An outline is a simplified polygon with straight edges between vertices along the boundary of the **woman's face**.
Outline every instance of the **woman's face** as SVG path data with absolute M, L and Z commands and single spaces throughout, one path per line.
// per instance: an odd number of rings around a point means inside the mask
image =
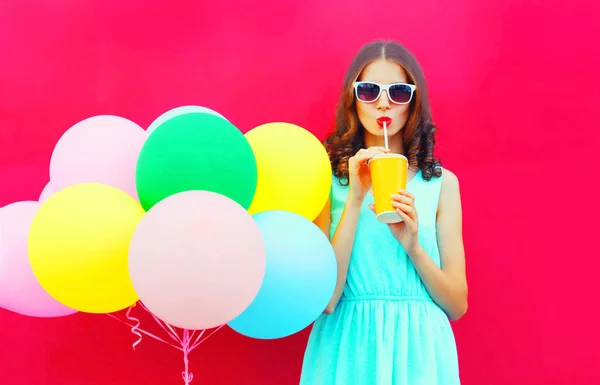
M 397 101 L 404 102 L 410 98 L 411 93 L 407 86 L 399 85 L 389 91 L 382 89 L 378 98 L 374 101 L 366 102 L 360 100 L 371 100 L 377 96 L 377 90 L 382 87 L 397 83 L 408 83 L 408 79 L 405 71 L 402 66 L 394 62 L 383 59 L 378 59 L 365 67 L 357 81 L 360 82 L 372 82 L 380 85 L 381 87 L 369 84 L 360 85 L 358 90 L 354 90 L 356 99 L 356 92 L 359 92 L 359 98 L 356 102 L 357 114 L 360 121 L 368 134 L 376 136 L 383 136 L 383 128 L 377 121 L 378 118 L 385 117 L 391 118 L 391 122 L 387 127 L 389 137 L 398 134 L 406 124 L 409 116 L 409 103 L 405 104 L 398 104 L 390 100 L 390 93 L 392 99 Z

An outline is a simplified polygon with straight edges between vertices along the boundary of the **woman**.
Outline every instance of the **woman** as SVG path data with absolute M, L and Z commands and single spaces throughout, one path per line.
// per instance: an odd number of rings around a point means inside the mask
M 452 385 L 460 383 L 455 342 L 449 320 L 458 320 L 467 311 L 467 289 L 462 231 L 461 201 L 457 176 L 443 167 L 434 155 L 436 128 L 432 120 L 423 72 L 412 54 L 396 42 L 373 42 L 363 47 L 355 57 L 345 78 L 341 100 L 337 109 L 335 131 L 325 140 L 335 174 L 329 202 L 315 222 L 331 239 L 338 263 L 338 279 L 333 296 L 324 314 L 314 323 L 305 354 L 301 381 L 301 385 Z M 374 155 L 388 152 L 406 155 L 409 161 L 407 191 L 400 191 L 391 197 L 402 222 L 386 225 L 375 218 L 368 162 Z M 389 150 L 384 147 L 383 130 L 376 121 L 383 115 L 392 119 L 388 128 Z

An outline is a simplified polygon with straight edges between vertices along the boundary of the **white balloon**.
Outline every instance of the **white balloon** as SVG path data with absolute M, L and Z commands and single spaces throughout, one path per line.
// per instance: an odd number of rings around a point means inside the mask
M 52 183 L 48 182 L 42 191 L 38 199 L 39 202 L 42 203 L 46 200 L 52 195 L 54 194 L 54 190 L 53 192 L 51 184 Z
M 227 120 L 224 116 L 215 111 L 211 109 L 206 107 L 190 105 L 191 106 L 185 106 L 177 107 L 166 112 L 161 115 L 153 121 L 146 131 L 149 135 L 153 131 L 159 126 L 166 121 L 176 116 L 188 113 L 192 113 L 197 112 L 210 114 L 215 115 Z

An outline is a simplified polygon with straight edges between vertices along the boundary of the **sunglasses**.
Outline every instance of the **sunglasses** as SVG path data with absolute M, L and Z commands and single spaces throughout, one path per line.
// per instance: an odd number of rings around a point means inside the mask
M 388 97 L 390 101 L 396 104 L 408 104 L 412 99 L 416 86 L 411 84 L 403 83 L 396 83 L 384 85 L 373 82 L 355 82 L 354 84 L 355 96 L 359 101 L 368 103 L 376 101 L 380 96 L 384 89 L 387 93 Z

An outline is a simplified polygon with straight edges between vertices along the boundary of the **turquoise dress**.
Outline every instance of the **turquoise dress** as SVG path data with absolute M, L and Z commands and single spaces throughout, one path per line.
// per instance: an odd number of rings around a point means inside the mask
M 333 314 L 323 314 L 315 321 L 307 344 L 300 383 L 302 385 L 455 385 L 460 384 L 458 369 L 457 351 L 453 331 L 446 315 L 432 299 L 409 258 L 398 241 L 394 239 L 386 224 L 379 222 L 369 207 L 374 197 L 368 192 L 361 209 L 344 292 Z M 407 189 L 415 195 L 415 204 L 419 218 L 419 236 L 421 244 L 436 264 L 440 265 L 440 257 L 436 238 L 436 215 L 441 187 L 442 177 L 425 181 L 419 171 L 408 183 Z M 341 216 L 348 192 L 348 186 L 341 186 L 335 176 L 331 192 L 331 234 L 334 234 Z

